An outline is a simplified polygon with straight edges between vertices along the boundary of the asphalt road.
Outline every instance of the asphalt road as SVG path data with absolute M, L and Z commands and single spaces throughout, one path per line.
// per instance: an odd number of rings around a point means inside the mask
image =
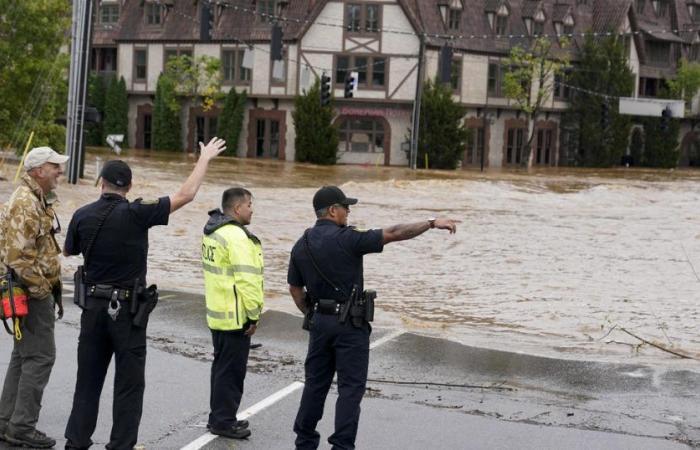
M 685 369 L 560 360 L 475 348 L 394 330 L 374 329 L 368 390 L 363 403 L 357 447 L 363 449 L 678 449 L 700 447 L 699 372 Z M 275 311 L 267 311 L 253 340 L 264 345 L 252 351 L 240 417 L 250 419 L 253 435 L 245 442 L 214 438 L 206 433 L 211 353 L 210 336 L 205 324 L 202 296 L 165 291 L 149 325 L 147 383 L 139 441 L 147 449 L 205 448 L 210 449 L 293 449 L 292 425 L 301 394 L 306 334 L 300 327 L 302 318 Z M 70 410 L 75 380 L 79 310 L 71 304 L 66 306 L 66 317 L 56 325 L 58 358 L 45 396 L 38 428 L 57 439 L 61 448 L 65 442 L 62 436 Z M 101 401 L 98 426 L 93 438 L 96 448 L 104 447 L 110 432 L 113 371 L 109 372 Z M 322 448 L 330 448 L 325 440 L 332 433 L 335 392 L 332 388 L 319 429 L 322 436 Z M 0 373 L 4 375 L 12 346 L 9 335 L 0 340 Z

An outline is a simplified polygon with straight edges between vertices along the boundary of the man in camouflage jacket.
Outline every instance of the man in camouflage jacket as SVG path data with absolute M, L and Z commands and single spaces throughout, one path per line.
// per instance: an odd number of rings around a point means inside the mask
M 55 239 L 55 233 L 59 231 L 58 223 L 52 206 L 56 199 L 54 192 L 63 171 L 61 165 L 68 159 L 47 147 L 39 147 L 31 150 L 26 156 L 24 166 L 26 171 L 20 184 L 0 212 L 0 268 L 5 273 L 8 267 L 14 270 L 20 283 L 29 294 L 28 313 L 21 324 L 22 340 L 15 340 L 0 399 L 0 438 L 13 444 L 37 448 L 49 448 L 55 446 L 55 440 L 36 429 L 44 388 L 48 382 L 55 359 L 54 318 L 54 304 L 59 303 L 59 318 L 63 313 L 60 301 L 60 248 Z

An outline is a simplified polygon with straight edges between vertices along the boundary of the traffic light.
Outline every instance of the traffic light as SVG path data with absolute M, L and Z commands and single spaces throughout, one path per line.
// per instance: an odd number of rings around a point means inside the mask
M 441 48 L 439 59 L 439 78 L 442 83 L 451 83 L 453 48 L 446 45 Z
M 604 130 L 608 128 L 610 123 L 609 106 L 608 101 L 604 100 L 601 106 L 600 127 Z
M 324 73 L 321 77 L 321 89 L 320 93 L 321 107 L 330 105 L 331 93 L 331 88 L 330 86 L 331 78 Z
M 669 131 L 670 121 L 672 117 L 672 111 L 669 106 L 665 106 L 667 107 L 662 110 L 662 115 L 660 127 L 661 131 L 665 132 Z
M 282 29 L 279 24 L 275 24 L 272 26 L 271 41 L 271 50 L 270 52 L 271 56 L 271 60 L 275 60 L 280 61 L 283 59 L 283 42 L 282 44 L 283 34 Z
M 200 5 L 201 9 L 200 24 L 200 41 L 207 42 L 211 41 L 213 28 L 213 22 L 214 16 L 211 10 L 211 3 L 208 1 L 201 1 Z
M 344 98 L 353 98 L 353 94 L 356 78 L 352 72 L 346 76 L 345 83 L 344 94 Z

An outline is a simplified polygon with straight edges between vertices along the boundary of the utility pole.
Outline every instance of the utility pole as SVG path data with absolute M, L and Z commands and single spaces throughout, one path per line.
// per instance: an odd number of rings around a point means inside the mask
M 71 58 L 69 78 L 68 103 L 66 117 L 66 151 L 69 157 L 67 175 L 69 183 L 76 184 L 83 171 L 84 163 L 84 135 L 83 131 L 84 125 L 88 75 L 92 30 L 92 18 L 93 0 L 73 1 L 72 29 L 71 40 Z
M 418 65 L 416 91 L 416 97 L 414 103 L 411 138 L 410 159 L 410 168 L 415 170 L 417 166 L 418 140 L 419 134 L 420 116 L 422 92 L 423 88 L 424 69 L 423 58 L 424 60 L 425 37 L 424 33 L 419 35 L 420 43 L 418 59 Z

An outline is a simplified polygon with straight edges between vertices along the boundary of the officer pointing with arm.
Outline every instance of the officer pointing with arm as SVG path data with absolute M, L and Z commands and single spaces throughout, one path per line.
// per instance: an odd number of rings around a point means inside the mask
M 336 449 L 354 449 L 360 414 L 360 403 L 365 391 L 369 358 L 370 321 L 373 315 L 373 291 L 364 291 L 362 258 L 365 254 L 382 252 L 385 244 L 414 238 L 433 228 L 448 230 L 451 234 L 456 232 L 456 221 L 445 218 L 431 218 L 416 223 L 395 225 L 386 229 L 362 231 L 346 225 L 351 205 L 357 204 L 357 199 L 349 198 L 336 186 L 325 186 L 318 190 L 312 200 L 318 221 L 297 242 L 292 249 L 288 273 L 289 291 L 297 307 L 309 318 L 310 339 L 305 365 L 305 385 L 294 428 L 297 437 L 295 443 L 297 449 L 316 449 L 321 441 L 316 426 L 322 415 L 326 397 L 334 376 L 337 371 L 339 397 L 336 404 L 335 431 L 327 440 Z
M 66 448 L 87 449 L 93 444 L 91 438 L 96 426 L 101 392 L 112 354 L 115 360 L 113 424 L 109 442 L 105 448 L 114 450 L 131 449 L 136 445 L 141 417 L 145 382 L 146 330 L 148 315 L 158 300 L 154 285 L 146 290 L 148 243 L 148 231 L 152 226 L 168 224 L 170 214 L 193 200 L 204 178 L 210 161 L 226 149 L 224 141 L 215 137 L 205 146 L 200 142 L 200 157 L 191 174 L 175 194 L 152 201 L 127 201 L 126 196 L 132 186 L 132 172 L 124 161 L 107 161 L 102 170 L 101 196 L 98 200 L 79 209 L 75 213 L 68 228 L 64 249 L 64 255 L 84 254 L 84 284 L 75 286 L 76 293 L 84 289 L 85 298 L 76 297 L 82 309 L 80 333 L 78 347 L 78 371 L 72 410 L 66 430 Z

